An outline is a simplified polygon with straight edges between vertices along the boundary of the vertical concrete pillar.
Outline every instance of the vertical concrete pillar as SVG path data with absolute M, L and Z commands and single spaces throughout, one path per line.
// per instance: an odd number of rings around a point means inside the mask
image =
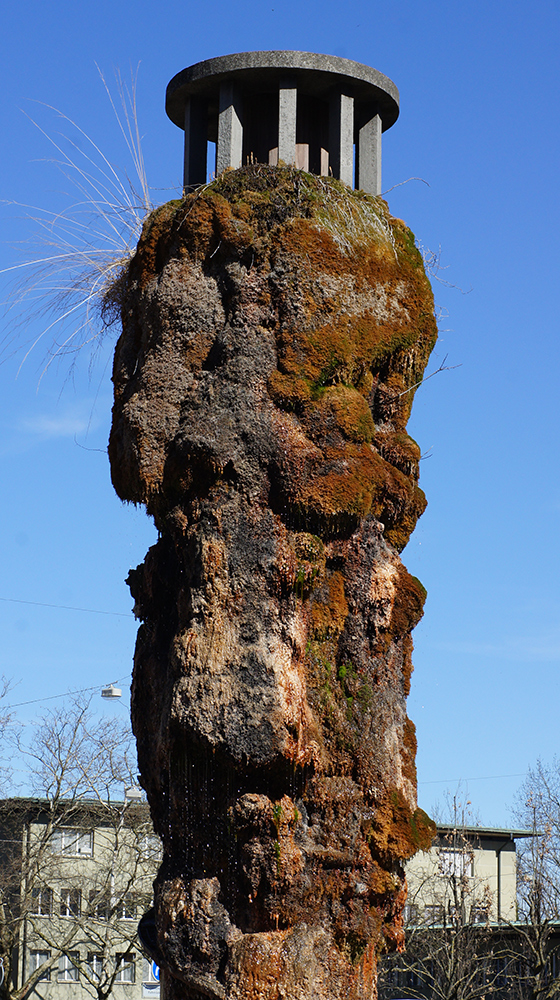
M 358 137 L 357 170 L 356 187 L 361 189 L 370 194 L 377 195 L 381 194 L 381 146 L 382 124 L 380 115 L 375 113 L 359 130 Z
M 279 95 L 279 116 L 278 139 L 278 159 L 289 165 L 295 164 L 296 158 L 296 134 L 297 112 L 297 89 L 293 80 L 285 79 L 280 82 Z
M 218 126 L 218 133 L 216 151 L 216 174 L 218 175 L 228 168 L 238 169 L 242 164 L 242 154 L 243 132 L 240 95 L 236 86 L 230 82 L 225 82 L 220 85 Z
M 353 181 L 353 149 L 354 127 L 354 99 L 339 91 L 332 95 L 330 102 L 329 127 L 329 162 L 334 176 L 352 187 Z
M 183 184 L 186 189 L 206 182 L 207 152 L 208 114 L 207 102 L 200 97 L 192 96 L 186 99 L 184 125 L 184 167 Z

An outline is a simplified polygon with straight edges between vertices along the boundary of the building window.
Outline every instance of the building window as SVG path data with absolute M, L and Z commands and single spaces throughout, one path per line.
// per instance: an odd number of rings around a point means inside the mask
M 30 969 L 31 973 L 37 971 L 41 966 L 49 961 L 51 957 L 51 951 L 46 951 L 32 950 L 30 953 Z M 50 981 L 51 977 L 51 970 L 49 966 L 41 975 L 37 981 Z
M 142 836 L 140 840 L 140 852 L 142 861 L 148 863 L 160 863 L 162 856 L 162 843 L 159 837 L 154 833 L 149 833 Z
M 560 955 L 556 952 L 552 952 L 549 959 L 550 965 L 550 974 L 553 979 L 557 979 L 560 973 Z
M 421 988 L 425 985 L 422 974 L 417 970 L 411 969 L 404 973 L 402 977 L 402 985 L 406 988 L 417 989 Z
M 419 923 L 419 909 L 418 905 L 410 903 L 410 904 L 407 903 L 404 908 L 403 914 L 404 924 L 408 926 L 411 925 L 415 925 Z
M 498 958 L 494 959 L 493 966 L 494 977 L 492 983 L 493 989 L 507 987 L 508 983 L 508 970 L 509 960 L 503 956 Z
M 63 917 L 71 917 L 76 918 L 81 915 L 81 893 L 79 889 L 73 888 L 61 889 L 60 900 L 60 915 Z
M 88 963 L 92 975 L 97 981 L 101 980 L 103 973 L 104 962 L 103 961 L 103 956 L 95 953 L 88 953 Z
M 85 831 L 78 828 L 68 827 L 64 827 L 54 831 L 52 837 L 52 851 L 56 854 L 62 854 L 70 856 L 91 856 L 93 852 L 93 831 Z
M 53 896 L 52 889 L 47 887 L 43 887 L 33 889 L 29 913 L 34 916 L 52 916 Z
M 450 877 L 460 878 L 465 876 L 472 877 L 473 873 L 473 856 L 471 852 L 458 850 L 441 850 L 439 853 L 439 866 L 441 874 Z
M 444 920 L 444 906 L 439 904 L 437 905 L 429 905 L 424 907 L 424 923 L 430 925 L 443 924 Z
M 119 900 L 116 906 L 116 915 L 118 919 L 135 920 L 137 910 L 135 897 L 131 894 L 127 893 Z
M 100 920 L 109 920 L 114 915 L 118 919 L 134 920 L 136 917 L 136 898 L 131 894 L 126 894 L 112 902 L 109 893 L 103 892 L 91 891 L 89 894 L 89 915 L 94 918 Z
M 59 957 L 58 964 L 58 982 L 77 982 L 79 979 L 79 972 L 77 963 L 79 962 L 79 951 L 73 951 L 65 955 Z
M 471 923 L 485 923 L 489 921 L 490 913 L 490 907 L 486 904 L 481 904 L 477 905 L 474 905 L 471 910 Z
M 131 952 L 117 954 L 116 959 L 117 969 L 115 983 L 131 984 L 135 983 L 135 954 Z
M 91 891 L 89 894 L 89 912 L 92 917 L 99 920 L 109 920 L 111 913 L 111 902 L 109 894 L 106 892 Z

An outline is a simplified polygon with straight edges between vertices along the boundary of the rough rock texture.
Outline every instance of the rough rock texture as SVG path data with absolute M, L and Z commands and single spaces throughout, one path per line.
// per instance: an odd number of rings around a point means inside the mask
M 159 540 L 128 579 L 141 623 L 134 660 L 133 715 L 142 779 L 165 854 L 156 885 L 156 911 L 167 998 L 223 997 L 232 1000 L 326 1000 L 374 997 L 378 953 L 401 946 L 405 881 L 402 862 L 431 840 L 432 824 L 416 805 L 414 728 L 404 710 L 411 672 L 411 631 L 421 617 L 425 591 L 398 558 L 426 502 L 417 484 L 419 449 L 404 427 L 436 334 L 431 291 L 411 232 L 377 199 L 299 171 L 258 165 L 227 173 L 212 185 L 152 213 L 123 284 L 123 328 L 114 364 L 115 401 L 110 446 L 113 483 L 121 499 L 145 504 L 160 532 Z

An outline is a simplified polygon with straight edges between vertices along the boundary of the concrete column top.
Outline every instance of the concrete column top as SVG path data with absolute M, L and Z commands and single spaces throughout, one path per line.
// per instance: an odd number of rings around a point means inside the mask
M 346 95 L 353 97 L 357 119 L 371 117 L 372 107 L 380 115 L 383 132 L 393 125 L 399 115 L 399 96 L 397 87 L 390 79 L 371 67 L 348 59 L 329 55 L 295 51 L 253 51 L 222 56 L 199 62 L 186 68 L 175 76 L 168 85 L 166 95 L 166 113 L 178 127 L 184 129 L 186 101 L 193 95 L 203 95 L 209 101 L 209 123 L 218 116 L 219 84 L 226 79 L 238 83 L 242 90 L 249 93 L 266 93 L 279 88 L 281 79 L 289 72 L 300 94 L 327 100 L 334 88 L 342 88 Z M 216 138 L 209 134 L 208 139 Z

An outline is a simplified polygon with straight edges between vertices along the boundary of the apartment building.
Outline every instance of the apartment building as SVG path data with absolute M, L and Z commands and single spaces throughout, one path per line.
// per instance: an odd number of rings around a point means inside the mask
M 436 837 L 429 852 L 420 852 L 407 863 L 408 900 L 405 911 L 405 924 L 429 926 L 446 923 L 458 905 L 464 906 L 463 918 L 473 923 L 481 922 L 512 923 L 517 919 L 517 872 L 516 841 L 532 836 L 532 831 L 464 826 L 438 825 Z
M 518 913 L 518 868 L 517 845 L 520 840 L 540 835 L 531 830 L 439 825 L 430 851 L 418 854 L 407 863 L 408 898 L 404 913 L 406 947 L 404 953 L 387 956 L 380 965 L 379 1000 L 401 1000 L 407 998 L 430 1000 L 468 997 L 472 1000 L 525 1000 L 531 996 L 560 996 L 560 922 L 537 912 Z M 529 875 L 529 890 L 539 892 L 539 873 L 537 869 Z
M 0 918 L 0 940 L 4 942 L 2 965 L 9 991 L 22 990 L 46 1000 L 80 1000 L 85 997 L 134 999 L 159 996 L 159 969 L 141 952 L 137 935 L 137 920 L 152 902 L 152 884 L 159 862 L 160 844 L 151 827 L 148 808 L 136 795 L 118 802 L 78 799 L 59 803 L 55 810 L 48 801 L 33 799 L 9 799 L 0 801 L 0 875 L 4 905 Z

